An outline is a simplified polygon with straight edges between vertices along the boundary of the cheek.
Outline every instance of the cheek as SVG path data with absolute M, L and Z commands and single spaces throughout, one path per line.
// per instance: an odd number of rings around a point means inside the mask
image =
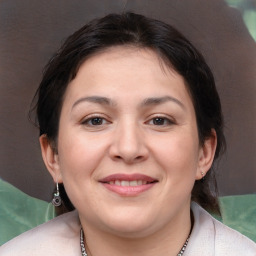
M 99 140 L 93 137 L 87 137 L 82 134 L 84 133 L 63 133 L 66 135 L 62 137 L 60 132 L 59 156 L 60 169 L 63 176 L 72 176 L 71 179 L 79 179 L 85 176 L 91 176 L 102 158 L 105 154 L 106 148 L 106 142 L 103 140 Z M 65 179 L 65 177 L 62 178 Z
M 162 140 L 158 140 L 153 142 L 154 146 L 154 153 L 156 160 L 161 167 L 165 170 L 167 175 L 171 175 L 174 183 L 175 181 L 174 177 L 178 180 L 182 179 L 185 177 L 190 178 L 188 177 L 194 178 L 196 173 L 198 162 L 198 142 L 195 136 L 187 135 L 181 133 Z
M 59 155 L 59 159 L 60 169 L 64 185 L 67 193 L 69 197 L 75 208 L 80 209 L 81 205 L 85 202 L 92 204 L 97 204 L 94 201 L 95 195 L 92 188 L 95 184 L 95 176 L 97 175 L 97 171 L 102 160 L 106 154 L 106 141 L 102 140 L 97 141 L 93 138 L 85 138 L 77 133 L 76 135 L 72 135 L 69 133 L 65 133 L 65 136 L 61 136 L 61 132 L 60 134 Z

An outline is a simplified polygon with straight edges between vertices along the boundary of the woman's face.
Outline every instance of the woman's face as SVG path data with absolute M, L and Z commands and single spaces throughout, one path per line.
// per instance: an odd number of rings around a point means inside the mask
M 69 85 L 65 94 L 60 119 L 58 141 L 58 154 L 54 153 L 49 145 L 41 137 L 41 143 L 45 161 L 54 179 L 64 183 L 68 195 L 79 213 L 82 224 L 88 227 L 126 236 L 132 235 L 141 236 L 155 232 L 171 225 L 177 225 L 189 215 L 190 201 L 190 196 L 195 180 L 202 178 L 201 171 L 206 172 L 211 163 L 206 166 L 208 151 L 200 147 L 199 143 L 195 113 L 191 99 L 186 89 L 183 78 L 160 61 L 156 54 L 150 50 L 125 47 L 114 47 L 96 55 L 85 61 L 79 70 L 76 77 Z

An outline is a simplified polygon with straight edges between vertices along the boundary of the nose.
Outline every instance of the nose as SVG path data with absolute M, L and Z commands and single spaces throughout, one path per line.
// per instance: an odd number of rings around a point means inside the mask
M 149 154 L 148 148 L 146 144 L 146 140 L 141 128 L 134 122 L 128 120 L 125 122 L 119 123 L 116 128 L 114 133 L 112 142 L 109 150 L 110 156 L 114 161 L 122 161 L 127 164 L 131 164 L 138 163 L 147 159 Z

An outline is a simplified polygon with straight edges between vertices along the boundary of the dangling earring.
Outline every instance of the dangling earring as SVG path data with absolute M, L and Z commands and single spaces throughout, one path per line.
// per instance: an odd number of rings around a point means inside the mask
M 58 182 L 56 182 L 56 193 L 54 193 L 54 196 L 52 200 L 52 204 L 56 207 L 60 206 L 62 203 L 62 201 L 60 196 Z

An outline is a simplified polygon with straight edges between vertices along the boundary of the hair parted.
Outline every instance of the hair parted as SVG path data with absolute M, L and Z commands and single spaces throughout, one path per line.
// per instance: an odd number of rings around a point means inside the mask
M 220 100 L 216 89 L 213 75 L 203 57 L 191 43 L 179 32 L 174 28 L 166 23 L 137 14 L 131 13 L 125 13 L 121 14 L 110 14 L 102 18 L 93 20 L 84 26 L 69 37 L 49 62 L 45 68 L 43 77 L 34 99 L 36 101 L 35 106 L 31 111 L 36 110 L 36 115 L 37 121 L 40 131 L 40 135 L 45 134 L 51 143 L 53 148 L 57 151 L 57 141 L 60 115 L 65 92 L 71 80 L 75 78 L 78 71 L 82 63 L 92 56 L 111 47 L 118 46 L 134 46 L 140 48 L 147 48 L 154 51 L 169 67 L 179 73 L 184 79 L 188 91 L 191 97 L 195 110 L 198 130 L 199 140 L 202 146 L 206 139 L 212 136 L 213 128 L 216 132 L 217 138 L 217 144 L 215 160 L 219 157 L 220 153 L 225 150 L 225 140 L 223 132 L 223 120 Z M 198 203 L 207 210 L 219 213 L 219 207 L 217 197 L 217 186 L 213 166 L 205 176 L 204 181 L 196 181 L 192 193 L 192 199 Z M 74 209 L 67 196 L 64 187 L 60 185 L 60 191 L 66 205 L 66 212 Z

